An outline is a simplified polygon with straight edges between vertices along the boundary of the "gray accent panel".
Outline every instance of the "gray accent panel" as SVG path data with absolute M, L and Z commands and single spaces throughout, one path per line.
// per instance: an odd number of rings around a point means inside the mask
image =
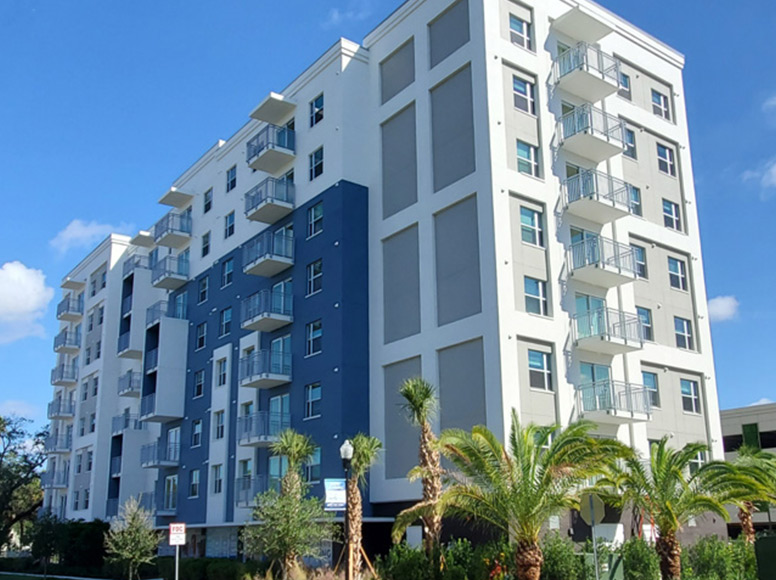
M 481 292 L 476 194 L 442 211 L 434 216 L 435 228 L 435 245 L 437 308 L 438 325 L 441 326 L 481 312 Z
M 457 428 L 469 430 L 472 426 L 486 423 L 484 355 L 482 338 L 457 345 L 438 351 L 440 391 L 440 429 Z
M 415 78 L 414 51 L 414 38 L 412 38 L 380 63 L 381 87 L 381 103 L 385 103 L 413 82 Z
M 415 103 L 393 117 L 382 125 L 382 192 L 383 214 L 384 219 L 417 202 L 417 153 Z
M 387 343 L 419 333 L 421 328 L 420 319 L 420 284 L 418 227 L 415 225 L 387 239 L 383 243 L 384 341 Z
M 431 90 L 432 124 L 432 147 L 434 192 L 438 191 L 475 171 L 474 126 L 472 104 L 472 82 L 471 67 L 467 66 Z
M 460 0 L 440 16 L 429 24 L 430 56 L 430 67 L 434 67 L 470 40 L 468 0 Z
M 410 424 L 402 410 L 403 399 L 399 393 L 400 386 L 407 379 L 420 376 L 421 372 L 421 357 L 416 357 L 389 365 L 384 367 L 384 382 L 385 394 L 384 398 L 385 442 L 385 471 L 387 479 L 404 478 L 410 469 L 417 465 L 418 458 L 419 430 Z

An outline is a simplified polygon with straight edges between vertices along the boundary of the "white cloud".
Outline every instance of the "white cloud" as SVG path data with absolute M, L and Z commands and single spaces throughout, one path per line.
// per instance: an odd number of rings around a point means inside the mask
M 111 233 L 131 233 L 135 229 L 133 224 L 122 223 L 117 226 L 109 224 L 104 224 L 94 221 L 86 222 L 79 219 L 73 219 L 70 223 L 53 238 L 48 243 L 62 255 L 74 248 L 78 248 L 89 249 Z
M 755 182 L 761 187 L 760 198 L 762 201 L 766 201 L 776 196 L 776 157 L 764 163 L 761 167 L 754 169 L 750 169 L 743 172 L 740 177 L 743 182 Z
M 767 398 L 762 398 L 748 405 L 748 406 L 752 407 L 753 406 L 771 404 L 775 401 L 773 401 Z
M 5 263 L 0 270 L 0 344 L 6 344 L 28 336 L 44 336 L 44 331 L 38 320 L 44 316 L 46 308 L 54 295 L 54 289 L 45 285 L 45 276 L 42 271 L 30 268 L 18 261 Z
M 339 26 L 349 22 L 359 22 L 364 20 L 372 14 L 372 8 L 373 0 L 350 0 L 345 8 L 341 9 L 336 7 L 330 9 L 327 17 L 322 26 L 325 28 L 331 28 Z
M 17 400 L 7 400 L 0 402 L 0 416 L 5 416 L 14 415 L 22 418 L 33 419 L 39 416 L 40 412 L 37 407 L 25 401 Z
M 773 95 L 765 100 L 762 105 L 762 109 L 765 113 L 776 109 L 776 95 Z
M 737 317 L 740 304 L 739 303 L 735 296 L 719 296 L 709 300 L 708 305 L 710 322 L 720 322 L 730 320 Z

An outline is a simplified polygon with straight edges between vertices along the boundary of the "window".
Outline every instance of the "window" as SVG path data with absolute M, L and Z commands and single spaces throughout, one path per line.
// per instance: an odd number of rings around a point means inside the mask
M 86 469 L 87 473 L 92 471 L 93 461 L 93 451 L 89 450 L 86 454 Z
M 207 276 L 199 280 L 198 293 L 198 305 L 204 302 L 208 299 L 209 281 L 209 277 Z
M 204 348 L 206 344 L 206 321 L 197 325 L 196 330 L 195 346 L 195 350 L 198 350 Z
M 226 175 L 226 191 L 227 193 L 231 191 L 236 188 L 237 182 L 237 168 L 235 164 L 234 166 L 227 170 Z
M 307 214 L 308 221 L 307 232 L 307 237 L 309 238 L 315 236 L 323 231 L 323 202 L 318 202 L 318 203 L 309 208 Z
M 674 321 L 676 341 L 676 346 L 679 348 L 691 350 L 695 350 L 692 326 L 690 320 L 685 319 L 678 317 L 674 317 Z
M 91 347 L 87 347 L 85 350 L 84 363 L 85 366 L 90 364 L 91 362 Z
M 630 76 L 626 74 L 621 72 L 619 78 L 619 84 L 618 95 L 619 95 L 629 100 L 633 99 L 632 98 L 631 81 Z
M 663 198 L 663 214 L 665 227 L 678 231 L 682 231 L 681 219 L 679 205 Z
M 104 306 L 100 306 L 97 311 L 98 315 L 98 319 L 97 323 L 98 325 L 102 325 L 104 320 Z
M 83 454 L 80 452 L 76 454 L 76 464 L 75 473 L 79 475 L 82 471 L 83 458 Z
M 317 382 L 305 386 L 305 411 L 304 418 L 309 419 L 319 417 L 321 413 L 321 384 Z
M 193 398 L 197 398 L 203 396 L 204 392 L 205 372 L 204 370 L 197 370 L 194 374 Z
M 314 126 L 322 121 L 324 117 L 324 97 L 323 92 L 310 102 L 310 127 Z
M 518 140 L 517 143 L 518 167 L 518 172 L 538 177 L 540 177 L 540 173 L 538 153 L 538 148 L 522 141 Z
M 79 511 L 79 491 L 77 490 L 73 492 L 73 509 L 77 511 L 78 509 Z
M 202 420 L 197 419 L 192 422 L 192 432 L 191 447 L 197 447 L 201 445 L 202 437 Z
M 167 476 L 165 479 L 163 503 L 163 508 L 168 511 L 177 509 L 178 474 Z
M 653 113 L 658 116 L 670 121 L 671 119 L 668 95 L 667 96 L 653 89 L 651 92 L 652 105 Z
M 637 159 L 637 152 L 635 132 L 631 129 L 625 128 L 625 149 L 623 153 L 625 156 L 633 159 Z
M 233 258 L 230 258 L 221 263 L 221 286 L 222 288 L 232 283 L 233 279 L 233 273 L 234 267 Z
M 306 295 L 309 296 L 321 291 L 322 287 L 322 259 L 307 265 L 307 291 Z
M 640 189 L 634 186 L 630 185 L 628 187 L 629 191 L 630 203 L 630 207 L 631 213 L 637 216 L 643 216 L 643 210 Z
M 93 330 L 94 326 L 94 313 L 90 312 L 87 319 L 87 331 L 90 332 Z
M 531 36 L 531 24 L 510 13 L 510 39 L 513 44 L 520 46 L 529 50 L 533 50 Z
M 647 279 L 648 277 L 647 263 L 646 252 L 645 248 L 637 245 L 631 244 L 634 254 L 634 260 L 636 268 L 636 273 L 639 278 Z
M 311 181 L 318 177 L 323 173 L 324 163 L 323 151 L 323 147 L 321 147 L 309 155 L 309 180 Z
M 99 387 L 99 377 L 95 375 L 93 378 L 92 395 L 96 397 L 98 393 Z
M 96 294 L 97 289 L 96 286 L 96 279 L 92 277 L 90 284 L 90 297 L 94 297 Z
M 226 239 L 230 237 L 234 234 L 235 230 L 235 212 L 233 211 L 225 216 L 224 221 L 224 238 Z
M 654 336 L 651 310 L 637 306 L 636 308 L 638 317 L 641 324 L 642 339 L 646 341 L 654 341 Z
M 551 363 L 550 353 L 532 350 L 528 350 L 529 374 L 529 383 L 530 387 L 549 391 L 553 390 Z
M 517 76 L 513 76 L 513 87 L 514 107 L 525 112 L 535 115 L 535 87 L 534 83 L 525 80 Z
M 83 437 L 85 434 L 85 418 L 80 416 L 79 421 L 79 427 L 78 432 L 79 430 L 79 436 Z
M 546 291 L 546 282 L 529 277 L 524 277 L 525 306 L 526 312 L 546 316 L 548 313 L 548 309 Z
M 686 268 L 685 262 L 672 257 L 668 257 L 668 263 L 670 286 L 677 289 L 684 290 L 688 290 Z
M 97 414 L 93 413 L 90 415 L 89 426 L 89 431 L 90 433 L 94 433 L 96 429 L 96 415 Z
M 89 391 L 88 380 L 87 380 L 82 383 L 82 401 L 83 401 L 87 400 Z
M 223 358 L 218 360 L 216 364 L 217 368 L 217 385 L 222 386 L 226 385 L 227 381 L 227 359 Z
M 212 209 L 213 195 L 213 191 L 211 187 L 204 193 L 203 198 L 203 213 L 208 213 Z
M 210 242 L 211 236 L 210 232 L 203 233 L 202 239 L 201 256 L 203 257 L 207 256 L 210 252 Z
M 662 172 L 672 176 L 676 176 L 676 170 L 674 152 L 673 148 L 657 143 L 658 164 L 659 170 Z
M 214 439 L 218 440 L 224 438 L 225 430 L 225 413 L 223 410 L 214 413 Z
M 212 467 L 213 494 L 221 494 L 223 490 L 223 464 L 217 464 Z
M 189 498 L 196 498 L 199 496 L 200 474 L 200 469 L 194 469 L 189 471 Z
M 544 213 L 521 206 L 520 210 L 521 220 L 521 237 L 522 241 L 540 247 L 544 247 L 542 223 Z
M 706 454 L 704 451 L 700 451 L 696 457 L 691 460 L 688 464 L 689 472 L 691 476 L 696 474 L 699 470 L 706 462 Z
M 95 345 L 95 360 L 97 360 L 101 358 L 101 341 L 98 340 Z
M 83 500 L 83 509 L 87 509 L 89 508 L 90 498 L 90 490 L 91 489 L 88 488 L 84 489 Z
M 219 325 L 219 337 L 222 337 L 230 333 L 231 329 L 232 313 L 232 308 L 228 307 L 220 312 Z
M 723 438 L 723 444 L 724 452 L 733 452 L 738 451 L 743 444 L 743 435 L 724 435 Z
M 316 354 L 321 352 L 322 332 L 322 320 L 318 320 L 306 325 L 306 355 L 308 356 Z
M 288 467 L 287 456 L 273 456 L 269 458 L 268 472 L 269 470 L 269 485 L 271 489 L 279 490 L 280 480 L 286 474 Z
M 305 466 L 305 481 L 308 483 L 318 483 L 321 478 L 321 448 L 316 446 L 310 459 Z

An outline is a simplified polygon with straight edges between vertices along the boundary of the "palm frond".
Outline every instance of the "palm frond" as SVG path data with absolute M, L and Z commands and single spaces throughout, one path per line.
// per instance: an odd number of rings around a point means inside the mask
M 437 411 L 438 405 L 438 401 L 435 388 L 431 383 L 419 377 L 415 377 L 406 380 L 400 388 L 399 392 L 406 402 L 401 406 L 411 423 L 419 426 L 431 420 Z

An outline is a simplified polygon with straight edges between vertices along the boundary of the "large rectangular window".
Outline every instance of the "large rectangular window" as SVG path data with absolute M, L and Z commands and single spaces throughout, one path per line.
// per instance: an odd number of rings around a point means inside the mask
M 627 127 L 625 130 L 625 149 L 623 153 L 625 156 L 633 159 L 637 159 L 637 152 L 636 139 L 635 132 Z
M 681 260 L 672 257 L 668 257 L 668 265 L 670 286 L 677 289 L 684 290 L 688 289 L 686 266 L 685 262 Z
M 518 172 L 536 177 L 540 177 L 540 168 L 538 148 L 523 141 L 517 140 Z
M 634 254 L 634 259 L 636 267 L 636 272 L 638 277 L 644 279 L 648 279 L 647 261 L 645 248 L 637 245 L 631 244 Z
M 682 231 L 681 218 L 679 205 L 663 198 L 663 214 L 665 227 L 678 231 Z
M 528 350 L 529 372 L 529 381 L 530 387 L 549 391 L 553 390 L 551 363 L 551 357 L 549 353 L 532 350 Z
M 510 32 L 510 39 L 513 44 L 520 46 L 529 50 L 533 50 L 533 45 L 531 35 L 531 27 L 530 23 L 523 20 L 512 14 L 509 15 Z
M 513 89 L 514 107 L 525 112 L 536 115 L 535 102 L 535 84 L 517 76 L 513 76 Z
M 521 237 L 522 241 L 540 247 L 544 247 L 543 230 L 543 213 L 523 206 L 520 207 L 521 229 Z
M 642 202 L 641 193 L 640 189 L 632 185 L 628 185 L 629 194 L 630 200 L 630 209 L 632 214 L 638 216 L 643 216 L 643 209 Z
M 163 508 L 168 511 L 173 511 L 177 509 L 178 479 L 178 475 L 166 476 L 165 481 L 163 503 Z
M 546 291 L 546 282 L 541 280 L 536 279 L 529 277 L 524 277 L 525 306 L 528 313 L 537 314 L 545 316 L 548 314 L 548 307 Z
M 659 143 L 657 144 L 658 166 L 660 171 L 672 176 L 676 176 L 675 153 L 673 149 L 665 145 Z
M 654 341 L 654 333 L 652 319 L 652 314 L 650 309 L 636 306 L 636 308 L 638 317 L 641 324 L 642 339 L 646 341 Z
M 668 96 L 665 95 L 653 89 L 652 88 L 651 94 L 652 106 L 654 114 L 670 121 L 671 120 L 669 100 Z
M 687 412 L 701 414 L 701 406 L 698 382 L 686 379 L 681 379 L 681 390 L 683 410 Z
M 676 345 L 679 348 L 690 350 L 695 350 L 692 324 L 690 320 L 678 317 L 674 317 Z
M 649 394 L 652 407 L 660 408 L 660 399 L 658 381 L 658 375 L 652 372 L 642 371 L 642 381 Z

